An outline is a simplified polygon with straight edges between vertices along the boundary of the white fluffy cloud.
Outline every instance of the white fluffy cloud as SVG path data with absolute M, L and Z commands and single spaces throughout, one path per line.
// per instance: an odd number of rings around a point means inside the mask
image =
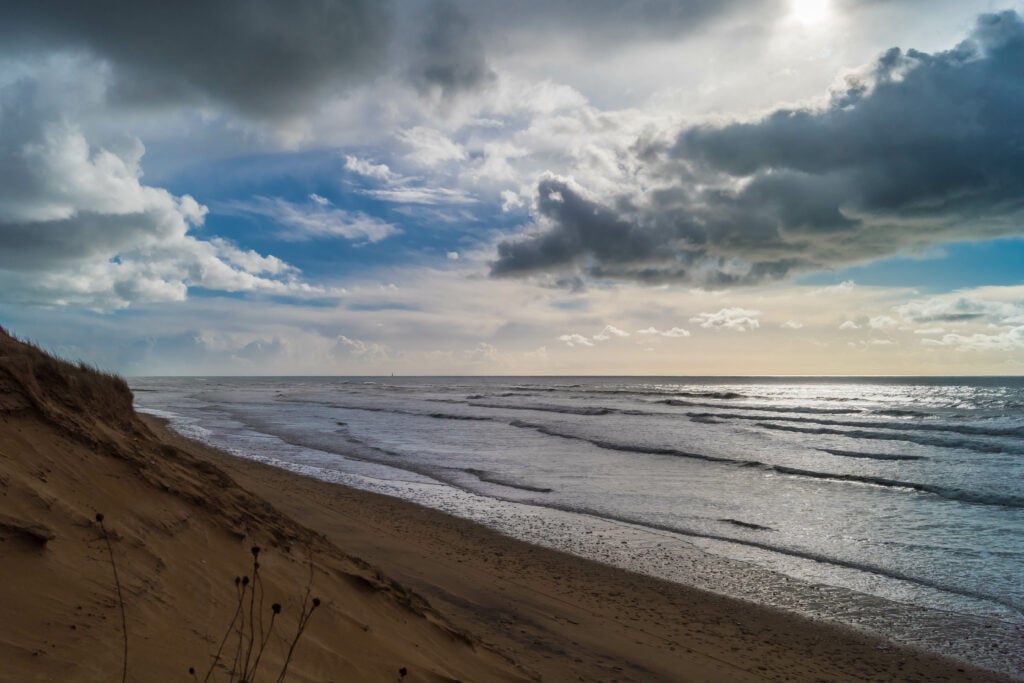
M 280 239 L 290 241 L 303 241 L 315 239 L 341 238 L 359 242 L 378 242 L 401 232 L 395 225 L 361 212 L 351 212 L 332 206 L 328 199 L 317 195 L 311 195 L 309 204 L 301 204 L 290 202 L 281 198 L 257 197 L 247 201 L 237 201 L 227 202 L 218 207 L 219 212 L 268 218 L 283 228 L 277 233 Z
M 875 316 L 870 318 L 868 322 L 868 326 L 873 329 L 890 329 L 898 326 L 900 323 L 890 316 L 883 315 L 881 316 Z
M 604 342 L 617 338 L 623 338 L 631 336 L 629 332 L 620 329 L 612 325 L 608 324 L 599 332 L 589 337 L 576 333 L 559 335 L 558 340 L 563 342 L 570 346 L 595 346 L 595 343 Z
M 364 362 L 373 362 L 385 360 L 389 357 L 389 350 L 387 346 L 379 343 L 350 338 L 344 335 L 339 335 L 331 355 L 341 356 L 348 355 Z
M 614 326 L 610 325 L 606 325 L 602 331 L 592 337 L 596 341 L 606 341 L 611 339 L 614 337 L 630 337 L 629 333 Z
M 308 293 L 317 290 L 296 280 L 297 270 L 276 258 L 237 248 L 226 240 L 197 238 L 189 233 L 203 223 L 207 210 L 188 195 L 176 196 L 163 189 L 143 184 L 140 162 L 145 148 L 135 139 L 110 148 L 92 147 L 80 127 L 60 115 L 51 102 L 42 103 L 38 83 L 20 82 L 0 88 L 0 194 L 0 298 L 15 302 L 82 305 L 99 308 L 123 307 L 138 302 L 184 300 L 190 287 L 236 292 Z
M 1015 324 L 1024 323 L 1024 286 L 1020 287 L 986 288 L 966 294 L 954 292 L 950 294 L 915 300 L 899 306 L 895 309 L 904 320 L 913 323 L 951 323 L 981 321 L 996 324 Z
M 407 157 L 416 164 L 428 167 L 435 166 L 443 162 L 463 160 L 467 157 L 467 153 L 463 146 L 457 143 L 440 131 L 431 128 L 419 126 L 411 128 L 401 132 L 398 137 L 408 148 Z
M 1024 349 L 1024 326 L 1019 326 L 994 334 L 976 333 L 967 335 L 954 333 L 946 334 L 938 339 L 923 339 L 922 343 L 927 346 L 940 347 L 955 347 L 969 350 L 984 351 L 1011 351 L 1017 349 Z
M 364 176 L 381 180 L 391 180 L 395 175 L 386 164 L 375 164 L 371 162 L 357 157 L 353 155 L 346 155 L 345 160 L 345 168 L 350 171 L 357 173 Z
M 565 343 L 570 347 L 577 346 L 594 346 L 594 343 L 588 338 L 577 333 L 567 334 L 560 335 L 557 339 Z
M 662 331 L 652 326 L 638 331 L 635 334 L 642 335 L 654 335 L 672 338 L 690 337 L 690 332 L 680 327 L 673 327 L 670 329 Z
M 388 202 L 410 204 L 437 205 L 468 204 L 475 204 L 477 200 L 460 190 L 436 187 L 403 187 L 399 186 L 382 189 L 366 190 L 362 193 L 375 199 Z
M 690 321 L 699 324 L 701 328 L 714 329 L 724 329 L 742 332 L 757 329 L 760 325 L 758 318 L 760 311 L 734 307 L 722 309 L 716 312 L 709 312 L 701 313 L 691 318 Z
M 898 306 L 894 309 L 906 323 L 913 325 L 924 324 L 928 326 L 914 330 L 915 334 L 922 335 L 921 344 L 931 347 L 948 347 L 978 351 L 1010 351 L 1024 347 L 1024 286 L 986 287 L 964 292 L 956 292 L 919 299 Z
M 293 266 L 274 256 L 263 256 L 253 250 L 243 250 L 228 241 L 221 238 L 213 238 L 208 241 L 214 246 L 222 259 L 250 273 L 258 274 L 279 275 L 297 274 L 298 270 Z

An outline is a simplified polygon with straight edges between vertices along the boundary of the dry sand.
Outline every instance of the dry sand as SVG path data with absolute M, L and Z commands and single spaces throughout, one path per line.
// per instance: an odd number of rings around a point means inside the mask
M 742 681 L 771 680 L 998 681 L 1006 678 L 830 625 L 641 576 L 513 540 L 471 523 L 399 500 L 321 482 L 227 455 L 173 434 L 154 419 L 134 416 L 124 382 L 54 361 L 0 333 L 0 681 L 120 681 L 122 661 L 121 619 L 111 565 L 94 513 L 103 511 L 124 593 L 129 640 L 128 681 L 189 681 L 189 665 L 204 673 L 236 606 L 234 577 L 251 571 L 250 546 L 258 544 L 267 604 L 278 600 L 284 607 L 257 680 L 276 680 L 308 584 L 323 601 L 295 650 L 288 681 L 398 681 L 403 666 L 407 681 Z M 229 679 L 220 669 L 212 680 Z
M 264 618 L 269 621 L 271 602 L 283 605 L 256 680 L 277 680 L 307 587 L 322 601 L 297 646 L 287 681 L 397 681 L 404 666 L 407 681 L 528 681 L 516 665 L 458 629 L 417 596 L 239 486 L 198 451 L 170 446 L 134 415 L 125 382 L 55 361 L 0 333 L 0 681 L 120 681 L 122 668 L 122 629 L 112 565 L 95 514 L 104 513 L 124 597 L 129 639 L 128 681 L 191 681 L 187 668 L 196 667 L 201 681 L 236 608 L 234 577 L 252 572 L 251 546 L 259 545 L 264 589 Z M 238 648 L 233 637 L 225 648 L 229 655 Z M 229 680 L 221 670 L 211 680 Z

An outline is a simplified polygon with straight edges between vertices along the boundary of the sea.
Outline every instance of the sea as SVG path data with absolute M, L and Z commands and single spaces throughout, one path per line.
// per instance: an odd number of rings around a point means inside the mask
M 641 573 L 840 624 L 1024 678 L 1024 378 L 386 377 L 178 377 L 130 379 L 138 409 L 168 419 L 176 431 L 238 455 L 332 482 L 406 499 L 484 524 L 510 536 Z

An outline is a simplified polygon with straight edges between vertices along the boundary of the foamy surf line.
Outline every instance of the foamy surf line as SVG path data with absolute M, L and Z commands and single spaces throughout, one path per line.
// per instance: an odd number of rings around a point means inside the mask
M 141 411 L 165 419 L 179 433 L 235 455 L 333 483 L 400 498 L 487 526 L 516 539 L 635 572 L 878 634 L 894 641 L 923 648 L 1012 676 L 1024 676 L 1024 654 L 1007 652 L 1005 645 L 1022 638 L 1021 624 L 1004 619 L 978 617 L 945 610 L 931 609 L 814 582 L 796 578 L 720 554 L 723 547 L 736 543 L 731 539 L 701 538 L 581 511 L 570 511 L 479 495 L 419 474 L 410 480 L 410 471 L 288 443 L 269 433 L 227 433 L 211 430 L 171 411 L 140 407 Z M 926 593 L 930 587 L 907 585 L 908 592 Z M 259 453 L 269 449 L 277 456 Z M 347 464 L 360 471 L 348 471 Z
M 760 469 L 785 475 L 805 477 L 829 481 L 862 484 L 912 492 L 933 494 L 947 499 L 982 505 L 991 505 L 1007 507 L 1024 507 L 1024 497 L 1016 496 L 985 495 L 959 489 L 909 481 L 842 473 L 823 472 L 765 463 L 754 460 L 742 460 L 689 452 L 661 446 L 648 446 L 640 444 L 627 444 L 591 439 L 572 434 L 556 431 L 548 427 L 520 420 L 506 420 L 496 416 L 488 416 L 414 411 L 389 408 L 345 405 L 334 403 L 331 407 L 347 410 L 388 413 L 433 419 L 495 422 L 518 428 L 532 429 L 549 436 L 584 441 L 599 448 L 635 454 L 679 457 Z M 856 452 L 824 448 L 819 451 L 842 457 L 891 461 L 911 461 L 924 460 L 924 456 L 914 456 Z M 550 411 L 583 416 L 600 416 L 611 412 L 605 409 L 552 410 Z M 505 406 L 479 405 L 490 408 Z M 536 410 L 534 407 L 515 409 Z M 537 490 L 530 487 L 519 487 L 528 490 Z

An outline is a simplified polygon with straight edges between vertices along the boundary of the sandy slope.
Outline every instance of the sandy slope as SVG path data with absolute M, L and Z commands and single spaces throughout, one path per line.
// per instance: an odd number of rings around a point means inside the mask
M 129 681 L 189 681 L 189 665 L 203 673 L 236 608 L 234 577 L 251 571 L 251 545 L 260 545 L 267 619 L 272 601 L 284 606 L 256 680 L 276 680 L 299 613 L 312 566 L 312 593 L 322 600 L 295 652 L 288 681 L 398 681 L 400 667 L 406 667 L 408 681 L 524 680 L 515 666 L 451 625 L 420 598 L 244 490 L 214 465 L 161 441 L 131 411 L 131 395 L 122 381 L 60 363 L 0 333 L 0 681 L 120 681 L 122 658 L 121 621 L 111 564 L 94 513 L 104 513 L 124 593 L 129 637 Z

